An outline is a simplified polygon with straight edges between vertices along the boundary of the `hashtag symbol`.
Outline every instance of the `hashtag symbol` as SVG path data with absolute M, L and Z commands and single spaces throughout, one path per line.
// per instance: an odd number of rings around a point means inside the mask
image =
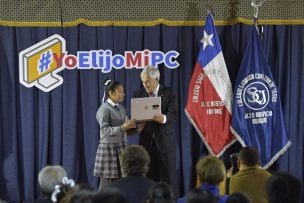
M 49 66 L 52 62 L 52 55 L 50 50 L 42 54 L 39 60 L 39 64 L 38 69 L 39 73 L 43 73 L 45 71 L 49 69 Z

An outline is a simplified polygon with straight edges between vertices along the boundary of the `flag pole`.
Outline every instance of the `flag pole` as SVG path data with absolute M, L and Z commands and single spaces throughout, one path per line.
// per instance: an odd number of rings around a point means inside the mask
M 212 16 L 214 16 L 213 6 L 214 5 L 210 4 L 208 6 L 208 13 L 211 13 Z
M 259 9 L 263 4 L 266 0 L 261 0 L 258 4 L 257 0 L 253 0 L 251 1 L 251 5 L 253 8 L 253 20 L 254 26 L 255 26 L 259 36 L 261 37 L 259 38 L 262 38 L 263 30 L 263 26 L 260 25 L 259 27 L 258 23 L 258 19 Z

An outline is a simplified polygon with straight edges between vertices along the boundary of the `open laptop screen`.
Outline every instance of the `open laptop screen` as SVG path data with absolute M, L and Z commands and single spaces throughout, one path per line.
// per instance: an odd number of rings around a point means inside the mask
M 135 119 L 139 121 L 151 120 L 155 115 L 157 115 L 161 114 L 161 97 L 145 97 L 143 98 L 132 98 L 131 101 L 131 119 Z

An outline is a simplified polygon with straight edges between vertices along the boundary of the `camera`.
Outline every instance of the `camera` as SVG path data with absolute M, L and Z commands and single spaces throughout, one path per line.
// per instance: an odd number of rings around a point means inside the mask
M 239 170 L 237 162 L 237 153 L 233 153 L 235 154 L 231 154 L 230 157 L 230 161 L 232 169 L 232 175 L 238 172 Z

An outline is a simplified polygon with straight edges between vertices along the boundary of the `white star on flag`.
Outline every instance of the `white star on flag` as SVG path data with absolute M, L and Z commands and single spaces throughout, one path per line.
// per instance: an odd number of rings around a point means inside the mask
M 208 45 L 213 46 L 214 46 L 214 45 L 212 41 L 213 34 L 209 35 L 207 34 L 205 30 L 204 31 L 204 36 L 202 40 L 201 39 L 201 43 L 203 43 L 203 50 L 205 50 L 205 49 Z

